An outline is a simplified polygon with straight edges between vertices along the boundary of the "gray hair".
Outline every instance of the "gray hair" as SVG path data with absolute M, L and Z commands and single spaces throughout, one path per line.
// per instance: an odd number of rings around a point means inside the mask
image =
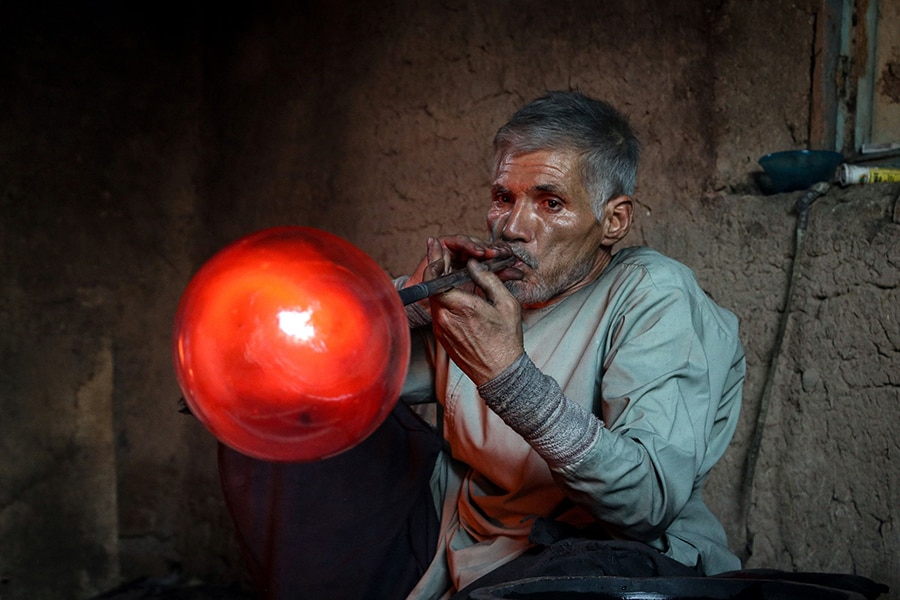
M 555 91 L 533 101 L 516 112 L 509 122 L 499 129 L 494 139 L 495 176 L 500 164 L 505 158 L 544 150 L 573 151 L 580 155 L 579 171 L 583 183 L 590 196 L 593 210 L 598 219 L 602 219 L 603 209 L 609 199 L 622 195 L 633 195 L 635 188 L 640 146 L 626 118 L 608 103 L 588 97 L 579 92 Z

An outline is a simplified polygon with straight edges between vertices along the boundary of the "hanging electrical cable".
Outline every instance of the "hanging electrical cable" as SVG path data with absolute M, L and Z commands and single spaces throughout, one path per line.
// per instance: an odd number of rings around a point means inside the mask
M 749 513 L 752 502 L 752 495 L 756 468 L 776 374 L 789 316 L 792 311 L 794 294 L 799 272 L 798 265 L 809 220 L 810 206 L 814 201 L 828 192 L 831 186 L 829 182 L 819 182 L 810 187 L 795 203 L 793 210 L 797 215 L 794 239 L 794 250 L 790 268 L 786 296 L 762 393 L 754 431 L 749 445 L 745 466 L 743 488 L 741 496 L 743 503 L 743 519 L 746 531 L 747 547 L 752 555 L 752 534 L 749 527 Z

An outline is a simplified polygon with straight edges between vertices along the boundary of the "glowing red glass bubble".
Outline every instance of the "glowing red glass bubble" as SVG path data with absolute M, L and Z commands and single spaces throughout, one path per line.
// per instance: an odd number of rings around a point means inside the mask
M 237 241 L 218 252 L 192 278 L 182 296 L 175 319 L 173 349 L 177 379 L 190 410 L 219 441 L 248 456 L 274 461 L 309 461 L 335 455 L 361 442 L 384 421 L 399 397 L 408 364 L 410 342 L 403 305 L 387 274 L 366 254 L 343 239 L 323 231 L 304 227 L 278 227 L 257 232 Z

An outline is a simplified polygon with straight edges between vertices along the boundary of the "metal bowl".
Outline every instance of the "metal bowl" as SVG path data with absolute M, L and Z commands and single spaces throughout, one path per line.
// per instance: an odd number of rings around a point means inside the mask
M 771 187 L 774 194 L 807 189 L 814 184 L 822 181 L 829 182 L 834 181 L 836 168 L 845 160 L 841 153 L 829 151 L 801 150 L 792 150 L 767 154 L 758 160 L 771 182 Z

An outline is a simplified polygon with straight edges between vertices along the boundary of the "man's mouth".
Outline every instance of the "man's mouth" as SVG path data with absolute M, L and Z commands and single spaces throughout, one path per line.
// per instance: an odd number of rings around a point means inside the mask
M 523 249 L 515 246 L 511 246 L 510 249 L 514 255 L 518 260 L 514 267 L 517 268 L 527 267 L 533 270 L 537 268 L 537 261 Z

